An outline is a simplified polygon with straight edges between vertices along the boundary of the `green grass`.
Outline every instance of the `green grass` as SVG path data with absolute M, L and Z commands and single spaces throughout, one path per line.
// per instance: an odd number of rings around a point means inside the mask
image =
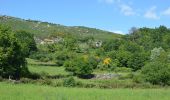
M 6 25 L 12 28 L 12 30 L 23 30 L 29 32 L 33 34 L 37 37 L 46 37 L 46 38 L 52 33 L 68 33 L 74 35 L 75 35 L 79 38 L 85 37 L 92 36 L 97 40 L 104 40 L 116 38 L 121 38 L 122 35 L 113 33 L 111 32 L 105 31 L 98 29 L 85 27 L 79 26 L 73 27 L 65 26 L 57 24 L 53 24 L 46 22 L 37 21 L 31 20 L 24 20 L 19 18 L 13 17 L 7 16 L 9 17 L 0 16 L 0 23 L 3 23 L 1 24 Z M 47 26 L 50 25 L 50 27 Z
M 65 69 L 66 68 L 62 67 L 55 66 L 55 63 L 51 62 L 42 62 L 35 60 L 27 58 L 28 66 L 28 68 L 30 72 L 40 74 L 45 73 L 51 76 L 56 75 L 68 75 L 69 73 L 65 71 Z
M 29 65 L 40 65 L 51 66 L 55 66 L 55 63 L 53 62 L 43 62 L 36 60 L 28 58 L 26 59 Z
M 76 88 L 71 88 L 57 87 L 41 86 L 30 84 L 17 84 L 0 83 L 0 100 L 169 100 L 170 96 L 170 89 L 163 89 L 165 88 L 159 89 L 111 89 L 94 89 Z
M 29 71 L 35 73 L 39 74 L 46 73 L 52 76 L 53 75 L 67 75 L 69 74 L 65 71 L 64 67 L 60 67 L 50 66 L 46 66 L 32 65 L 28 65 L 28 67 Z

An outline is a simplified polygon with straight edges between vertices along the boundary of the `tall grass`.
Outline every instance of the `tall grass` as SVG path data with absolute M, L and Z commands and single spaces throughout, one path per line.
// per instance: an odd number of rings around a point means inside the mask
M 0 83 L 0 100 L 169 100 L 170 96 L 170 89 L 163 89 L 165 88 L 159 89 L 111 89 L 94 89 L 76 88 L 71 88 L 57 87 L 41 86 L 29 84 L 14 84 Z

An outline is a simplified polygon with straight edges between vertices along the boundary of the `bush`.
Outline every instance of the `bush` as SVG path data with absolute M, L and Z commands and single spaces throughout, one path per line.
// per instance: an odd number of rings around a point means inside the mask
M 145 66 L 142 68 L 142 75 L 145 80 L 146 81 L 147 81 L 153 84 L 166 85 L 168 85 L 170 80 L 170 66 L 167 65 L 169 64 L 159 62 L 157 61 L 158 62 L 153 62 L 149 63 Z
M 63 66 L 65 61 L 69 59 L 69 56 L 66 51 L 62 51 L 64 52 L 58 52 L 56 53 L 55 62 L 57 66 Z
M 120 75 L 119 78 L 121 80 L 133 79 L 134 77 L 134 73 L 130 72 L 132 73 L 128 73 L 127 75 Z
M 112 59 L 108 57 L 108 58 L 103 59 L 103 62 L 102 60 L 99 64 L 98 62 L 97 68 L 101 70 L 104 70 L 111 71 L 115 70 L 116 66 L 117 68 L 118 63 L 119 63 L 117 59 L 113 60 Z
M 26 77 L 33 79 L 40 79 L 41 77 L 39 74 L 35 73 L 28 73 L 30 74 Z
M 69 77 L 69 78 L 64 79 L 63 86 L 68 87 L 72 87 L 76 86 L 76 82 L 74 78 L 73 77 Z
M 32 80 L 28 78 L 22 78 L 21 77 L 20 82 L 25 84 L 30 83 L 32 83 Z
M 42 62 L 49 62 L 51 60 L 49 58 L 45 57 L 41 57 L 40 60 Z
M 143 78 L 140 73 L 136 74 L 135 74 L 132 79 L 133 79 L 133 82 L 138 83 L 145 83 Z
M 64 66 L 66 71 L 69 71 L 73 73 L 73 75 L 75 75 L 82 78 L 91 78 L 92 75 L 91 74 L 93 71 L 93 66 L 91 65 L 94 65 L 90 63 L 89 58 L 85 58 L 79 57 L 74 59 L 73 59 L 69 61 L 65 62 Z
M 3 79 L 0 75 L 0 82 L 4 80 Z
M 37 53 L 32 53 L 30 56 L 31 59 L 41 60 L 39 61 L 43 62 L 47 62 L 53 60 L 53 58 L 51 54 L 47 54 L 46 52 L 35 52 Z

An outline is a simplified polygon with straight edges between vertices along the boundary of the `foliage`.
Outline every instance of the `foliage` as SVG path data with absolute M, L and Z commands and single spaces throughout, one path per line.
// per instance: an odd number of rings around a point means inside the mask
M 128 63 L 129 59 L 133 56 L 132 55 L 130 52 L 126 51 L 119 51 L 118 53 L 117 51 L 116 58 L 116 59 L 120 62 L 118 66 L 119 67 L 128 67 Z
M 111 40 L 105 41 L 104 45 L 103 46 L 104 50 L 107 51 L 118 50 L 120 45 L 121 45 L 121 40 L 115 39 L 116 40 Z
M 22 53 L 23 51 L 24 55 L 28 57 L 30 54 L 32 52 L 37 50 L 36 44 L 34 39 L 34 35 L 25 31 L 17 31 L 15 35 L 15 36 L 19 42 L 22 48 Z
M 107 57 L 108 58 L 103 59 L 103 61 L 98 64 L 98 69 L 103 70 L 112 71 L 117 67 L 119 62 L 118 61 L 117 59 L 113 60 L 111 58 Z
M 165 63 L 162 63 L 158 61 L 154 62 L 151 62 L 145 65 L 142 69 L 142 74 L 144 79 L 149 82 L 153 84 L 168 85 L 170 81 L 170 66 Z
M 157 48 L 153 48 L 155 49 L 151 50 L 151 53 L 150 60 L 153 61 L 160 57 L 161 53 L 165 52 L 163 48 L 161 47 Z
M 17 42 L 17 38 L 14 35 L 14 34 L 10 29 L 3 26 L 0 26 L 0 76 L 4 77 L 6 78 L 11 76 L 11 78 L 16 79 L 18 79 L 24 75 L 26 75 L 28 73 L 26 60 L 25 59 L 25 55 L 23 54 L 21 46 L 20 47 L 18 40 Z
M 69 77 L 69 78 L 64 79 L 63 86 L 68 87 L 74 87 L 76 84 L 76 82 L 73 77 Z
M 135 71 L 140 70 L 145 64 L 149 57 L 148 56 L 146 53 L 135 53 L 131 56 L 133 57 L 130 57 L 127 63 L 129 68 L 132 68 L 134 72 Z
M 90 77 L 90 76 L 93 71 L 93 67 L 91 63 L 89 62 L 89 58 L 85 59 L 87 58 L 80 57 L 78 57 L 72 60 L 67 61 L 64 65 L 65 69 L 66 67 L 66 71 L 74 72 L 73 73 L 73 74 L 83 78 L 87 78 Z

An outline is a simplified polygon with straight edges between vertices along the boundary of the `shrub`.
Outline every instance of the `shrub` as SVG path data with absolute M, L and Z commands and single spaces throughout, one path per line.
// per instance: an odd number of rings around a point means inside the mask
M 0 75 L 0 82 L 4 80 L 3 79 Z
M 29 73 L 27 77 L 33 79 L 40 79 L 41 77 L 39 74 L 35 73 Z
M 41 60 L 39 61 L 43 62 L 47 62 L 53 60 L 53 58 L 51 54 L 47 54 L 46 52 L 35 52 L 37 53 L 32 53 L 30 56 L 31 59 Z
M 159 62 L 158 60 L 157 62 L 153 62 L 149 63 L 142 68 L 142 75 L 145 80 L 146 81 L 147 81 L 153 84 L 166 85 L 167 85 L 170 80 L 170 66 L 167 65 L 169 64 Z
M 66 71 L 69 71 L 73 73 L 73 75 L 75 75 L 82 78 L 91 78 L 91 74 L 93 71 L 93 65 L 90 63 L 89 58 L 78 57 L 78 58 L 73 59 L 69 61 L 65 62 L 64 66 Z
M 113 60 L 110 58 L 105 58 L 104 60 L 97 65 L 97 68 L 101 70 L 106 70 L 111 71 L 115 70 L 116 66 L 117 68 L 118 63 L 119 63 L 117 59 Z
M 53 85 L 53 84 L 52 80 L 48 79 L 46 79 L 43 81 L 43 85 Z
M 121 75 L 118 77 L 120 80 L 133 79 L 134 77 L 134 73 L 127 73 L 129 74 Z
M 76 82 L 74 78 L 73 77 L 69 77 L 69 78 L 64 79 L 63 84 L 63 86 L 68 87 L 72 87 L 76 86 Z
M 22 83 L 27 83 L 25 84 L 30 83 L 33 81 L 31 79 L 27 78 L 21 78 L 20 81 Z
M 89 77 L 89 74 L 90 76 L 93 71 L 93 67 L 89 62 L 89 60 L 86 60 L 82 58 L 78 58 L 75 62 L 75 67 L 76 71 L 75 69 L 75 74 L 80 77 L 84 78 L 88 77 L 87 78 Z
M 101 60 L 97 57 L 92 56 L 88 57 L 89 64 L 94 68 L 92 69 L 96 69 L 98 64 L 100 61 Z
M 41 57 L 39 60 L 42 62 L 48 62 L 49 60 L 49 59 L 45 57 Z
M 65 61 L 69 59 L 69 57 L 66 51 L 62 51 L 64 52 L 57 52 L 56 54 L 55 61 L 56 65 L 61 66 L 63 66 Z
M 133 82 L 138 83 L 143 83 L 141 84 L 145 83 L 143 77 L 142 77 L 140 72 L 139 72 L 135 74 L 134 74 L 133 78 L 132 76 Z

